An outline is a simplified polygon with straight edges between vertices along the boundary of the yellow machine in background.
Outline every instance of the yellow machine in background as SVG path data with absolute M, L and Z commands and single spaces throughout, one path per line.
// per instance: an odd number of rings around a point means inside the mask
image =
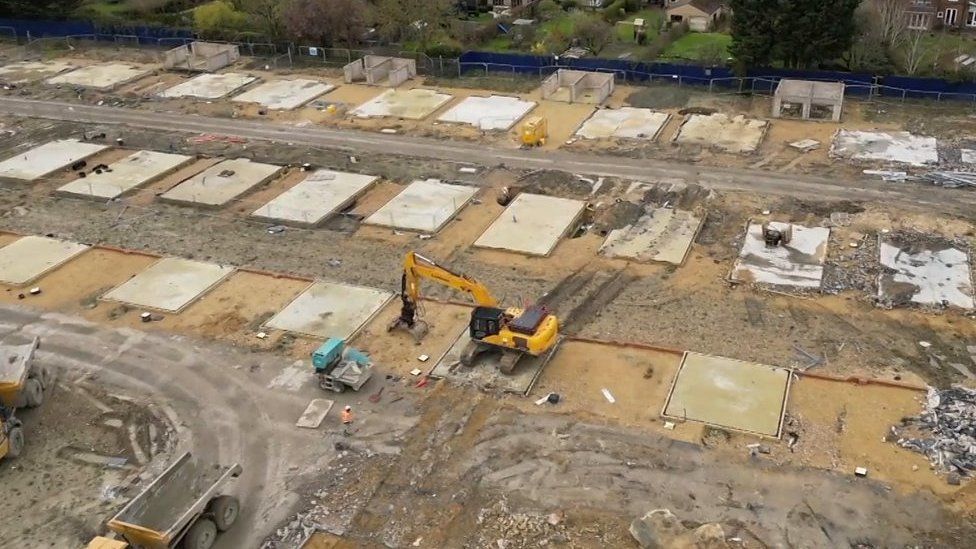
M 520 131 L 520 139 L 523 146 L 535 147 L 544 145 L 548 136 L 548 129 L 547 118 L 540 116 L 534 116 L 527 119 L 522 125 Z
M 552 350 L 558 339 L 558 320 L 542 306 L 499 308 L 497 301 L 484 285 L 464 275 L 455 273 L 416 253 L 410 252 L 405 256 L 401 281 L 401 296 L 402 306 L 400 316 L 388 327 L 388 331 L 398 329 L 409 331 L 419 341 L 427 333 L 428 325 L 417 317 L 417 307 L 420 297 L 420 280 L 430 279 L 449 287 L 469 294 L 479 306 L 472 311 L 469 326 L 469 333 L 471 341 L 461 354 L 461 363 L 470 367 L 479 354 L 494 349 L 502 351 L 499 369 L 506 374 L 512 373 L 519 358 L 525 354 L 538 356 Z

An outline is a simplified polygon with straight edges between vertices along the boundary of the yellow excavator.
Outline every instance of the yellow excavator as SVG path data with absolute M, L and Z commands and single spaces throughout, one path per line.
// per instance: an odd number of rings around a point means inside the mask
M 524 308 L 514 307 L 500 308 L 497 301 L 484 285 L 465 275 L 455 273 L 431 260 L 413 252 L 409 252 L 404 259 L 401 283 L 401 314 L 388 326 L 388 332 L 397 329 L 409 331 L 419 343 L 429 328 L 426 322 L 418 318 L 417 308 L 420 297 L 420 283 L 422 279 L 430 279 L 446 286 L 469 294 L 478 305 L 471 313 L 469 328 L 470 341 L 461 354 L 460 361 L 464 366 L 472 366 L 478 355 L 491 350 L 499 350 L 503 353 L 498 367 L 503 374 L 511 374 L 522 355 L 539 356 L 551 350 L 558 340 L 558 319 L 543 306 L 537 305 Z

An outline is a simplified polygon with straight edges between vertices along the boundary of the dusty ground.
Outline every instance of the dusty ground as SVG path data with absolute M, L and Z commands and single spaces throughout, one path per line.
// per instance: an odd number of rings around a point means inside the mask
M 125 139 L 125 145 L 200 154 L 199 161 L 118 201 L 105 203 L 54 196 L 51 192 L 73 176 L 63 172 L 29 185 L 0 184 L 0 229 L 23 234 L 51 234 L 91 244 L 214 261 L 301 278 L 240 271 L 182 312 L 145 325 L 134 310 L 96 299 L 152 262 L 154 257 L 98 248 L 39 279 L 42 295 L 19 298 L 22 289 L 0 288 L 0 318 L 8 335 L 38 334 L 54 343 L 44 357 L 66 373 L 52 398 L 86 421 L 76 432 L 60 428 L 52 406 L 25 413 L 33 465 L 0 463 L 0 480 L 21 486 L 5 515 L 26 503 L 43 509 L 36 524 L 54 523 L 49 533 L 33 528 L 26 546 L 78 544 L 117 509 L 124 496 L 101 497 L 103 488 L 124 482 L 117 472 L 75 462 L 62 448 L 80 446 L 100 454 L 134 456 L 125 442 L 99 422 L 105 412 L 84 393 L 132 418 L 159 417 L 175 450 L 190 448 L 211 459 L 243 462 L 248 528 L 233 531 L 221 546 L 295 547 L 317 526 L 332 533 L 322 547 L 527 547 L 561 543 L 573 547 L 628 547 L 628 521 L 650 509 L 666 506 L 690 524 L 716 522 L 747 546 L 969 546 L 975 531 L 976 485 L 950 486 L 919 456 L 884 440 L 889 426 L 919 410 L 919 391 L 804 377 L 796 381 L 787 406 L 785 430 L 797 436 L 794 446 L 683 422 L 668 430 L 659 415 L 684 349 L 787 367 L 806 367 L 802 350 L 825 358 L 811 373 L 843 377 L 854 375 L 913 385 L 975 383 L 951 363 L 973 364 L 965 347 L 976 343 L 971 311 L 878 307 L 875 239 L 881 231 L 910 231 L 947 237 L 974 249 L 976 214 L 950 203 L 893 206 L 882 202 L 830 202 L 672 186 L 673 181 L 586 181 L 560 172 L 524 173 L 495 166 L 470 176 L 447 162 L 304 148 L 223 138 L 189 139 L 182 135 L 3 118 L 16 134 L 0 142 L 0 158 L 28 145 L 94 130 Z M 558 314 L 566 336 L 637 343 L 626 347 L 567 339 L 526 399 L 435 383 L 416 388 L 421 353 L 436 361 L 465 322 L 467 306 L 424 302 L 431 333 L 419 347 L 403 334 L 386 334 L 385 326 L 398 312 L 394 301 L 351 342 L 373 354 L 381 372 L 361 393 L 342 395 L 336 404 L 356 407 L 356 434 L 339 436 L 333 414 L 317 432 L 292 426 L 309 399 L 323 396 L 308 374 L 307 355 L 319 342 L 272 331 L 265 340 L 255 337 L 262 323 L 316 278 L 398 290 L 402 255 L 414 249 L 483 280 L 504 303 L 544 300 Z M 675 115 L 655 145 L 564 143 L 586 115 L 579 106 L 543 106 L 557 122 L 550 145 L 620 154 L 845 178 L 861 168 L 829 161 L 825 145 L 836 124 L 776 121 L 757 155 L 731 155 L 669 144 L 681 118 Z M 750 218 L 832 226 L 823 293 L 731 284 L 726 280 Z M 494 197 L 503 185 L 587 201 L 591 206 L 580 228 L 546 259 L 472 248 L 472 243 L 503 210 Z M 356 204 L 321 228 L 268 233 L 268 224 L 248 219 L 248 213 L 297 182 L 297 165 L 303 163 L 382 177 Z M 106 97 L 83 93 L 80 100 L 186 112 L 400 131 L 505 145 L 512 135 L 483 136 L 455 127 L 394 121 L 352 121 L 327 114 L 318 102 L 292 113 L 259 114 L 256 108 L 219 102 L 147 100 L 145 96 L 182 78 L 160 73 Z M 642 265 L 596 255 L 606 231 L 633 221 L 643 205 L 667 204 L 708 214 L 684 266 Z M 435 177 L 483 187 L 475 199 L 432 239 L 362 225 L 361 221 L 415 178 Z M 155 197 L 225 154 L 292 166 L 291 171 L 218 211 L 163 204 Z M 909 107 L 848 103 L 843 127 L 917 128 L 964 136 L 972 121 L 935 112 L 909 114 Z M 651 97 L 658 109 L 715 108 L 765 118 L 769 100 L 678 93 Z M 52 468 L 74 487 L 64 494 L 27 494 Z M 344 85 L 321 99 L 353 104 L 377 90 Z M 29 86 L 16 91 L 34 97 L 79 100 L 74 90 Z M 826 143 L 820 150 L 800 155 L 784 144 L 808 136 Z M 145 476 L 173 455 L 163 451 L 127 473 Z M 428 284 L 423 293 L 430 298 L 461 300 L 460 296 Z M 24 522 L 0 529 L 0 541 L 20 535 Z M 558 406 L 532 404 L 550 391 L 562 395 Z M 293 73 L 335 80 L 336 71 L 301 70 Z M 621 85 L 611 103 L 621 105 L 635 92 Z M 747 444 L 767 444 L 769 452 L 750 457 Z M 870 468 L 867 480 L 851 476 L 856 465 Z M 449 91 L 458 97 L 476 92 L 459 86 Z M 618 402 L 608 403 L 600 389 L 611 390 Z M 365 398 L 384 388 L 378 404 Z M 0 245 L 16 237 L 0 233 Z

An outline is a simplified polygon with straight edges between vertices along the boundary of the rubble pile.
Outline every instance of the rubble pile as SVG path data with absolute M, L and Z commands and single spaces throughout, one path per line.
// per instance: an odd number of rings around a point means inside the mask
M 929 388 L 925 409 L 918 417 L 902 419 L 902 427 L 892 427 L 892 433 L 898 437 L 897 442 L 900 446 L 925 454 L 937 470 L 961 476 L 968 476 L 976 472 L 976 390 L 955 386 L 948 389 L 940 390 Z

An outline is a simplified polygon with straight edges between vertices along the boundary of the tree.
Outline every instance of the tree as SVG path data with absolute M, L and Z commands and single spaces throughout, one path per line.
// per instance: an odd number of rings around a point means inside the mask
M 901 43 L 907 30 L 908 17 L 906 10 L 907 0 L 871 0 L 865 4 L 870 12 L 870 20 L 881 42 L 887 47 L 895 46 Z
M 0 0 L 0 16 L 8 16 L 27 19 L 32 18 L 61 19 L 71 17 L 81 4 L 82 0 Z
M 930 43 L 924 40 L 926 32 L 922 30 L 913 30 L 908 33 L 905 42 L 903 63 L 902 67 L 908 75 L 915 75 L 918 71 L 924 59 L 930 55 L 931 52 Z
M 588 14 L 580 13 L 574 16 L 573 27 L 574 35 L 578 40 L 581 45 L 595 55 L 599 55 L 601 51 L 613 41 L 613 27 L 601 18 L 591 16 Z
M 194 21 L 194 28 L 200 33 L 224 33 L 243 28 L 246 24 L 246 15 L 235 10 L 232 4 L 224 0 L 218 0 L 200 6 L 193 11 Z
M 415 40 L 419 51 L 425 51 L 439 34 L 443 33 L 445 28 L 452 17 L 456 6 L 453 0 L 379 0 L 376 6 L 375 17 L 378 30 L 381 36 L 390 41 Z
M 363 0 L 292 0 L 287 6 L 283 14 L 283 21 L 290 35 L 297 39 L 308 41 L 317 45 L 331 45 L 338 43 L 350 47 L 358 43 L 366 30 L 368 7 Z
M 729 4 L 733 14 L 731 22 L 731 29 L 732 39 L 729 50 L 741 72 L 750 67 L 761 67 L 768 66 L 773 58 L 773 51 L 776 44 L 774 13 L 778 10 L 778 0 L 731 0 Z
M 849 49 L 857 30 L 854 13 L 862 0 L 731 0 L 733 41 L 730 49 L 740 68 L 766 65 L 775 59 L 790 67 L 807 67 L 823 61 L 837 59 Z
M 280 0 L 236 0 L 235 4 L 239 11 L 248 15 L 253 20 L 255 28 L 262 28 L 269 38 L 276 38 L 280 37 L 283 31 L 283 25 L 282 14 L 284 10 L 283 5 L 287 3 Z

